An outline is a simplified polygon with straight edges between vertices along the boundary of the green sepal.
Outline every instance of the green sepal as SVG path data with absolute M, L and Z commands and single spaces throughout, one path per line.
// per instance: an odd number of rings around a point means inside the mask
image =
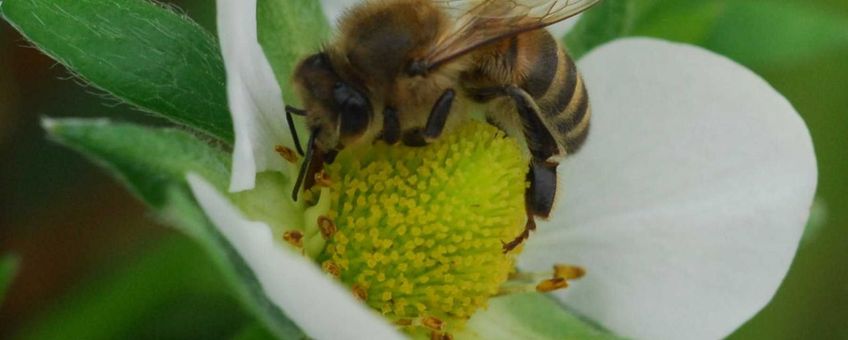
M 262 0 L 257 0 L 257 32 L 259 41 L 281 87 L 286 103 L 298 104 L 291 85 L 291 78 L 294 69 L 299 60 L 311 54 L 318 52 L 322 44 L 326 42 L 330 32 L 330 28 L 321 7 L 320 1 Z
M 233 131 L 227 103 L 224 68 L 218 45 L 213 36 L 185 16 L 166 7 L 149 1 L 129 0 L 5 0 L 0 5 L 3 17 L 37 47 L 89 83 L 129 103 L 160 116 L 205 132 L 228 143 L 233 141 Z
M 204 248 L 228 280 L 243 303 L 275 336 L 282 338 L 298 338 L 303 336 L 302 331 L 277 307 L 267 299 L 258 281 L 244 261 L 210 222 L 196 202 L 185 181 L 186 173 L 198 173 L 221 192 L 226 192 L 226 186 L 229 176 L 229 154 L 211 146 L 182 130 L 148 128 L 135 125 L 98 120 L 67 119 L 63 120 L 45 120 L 43 124 L 53 139 L 79 151 L 107 169 L 129 187 L 132 192 L 151 207 L 163 220 L 191 237 Z
M 280 85 L 285 103 L 297 107 L 301 105 L 292 85 L 292 76 L 297 63 L 303 58 L 318 51 L 327 40 L 330 34 L 330 27 L 322 10 L 320 1 L 261 0 L 257 0 L 257 33 L 260 44 L 275 74 L 276 79 Z M 296 130 L 301 131 L 307 131 L 305 120 L 300 117 L 295 117 Z M 300 133 L 300 142 L 305 145 L 308 134 Z
M 539 293 L 524 293 L 497 297 L 490 300 L 488 308 L 475 314 L 469 321 L 465 333 L 457 334 L 457 338 L 464 337 L 472 339 L 541 339 L 583 339 L 612 340 L 621 338 L 573 314 L 550 297 Z

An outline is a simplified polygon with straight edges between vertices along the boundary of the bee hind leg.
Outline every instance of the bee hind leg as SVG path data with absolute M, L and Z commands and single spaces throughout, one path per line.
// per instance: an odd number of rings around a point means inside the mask
M 514 249 L 524 241 L 529 238 L 530 232 L 536 229 L 535 217 L 540 217 L 547 219 L 551 213 L 555 199 L 557 184 L 557 175 L 556 171 L 557 163 L 533 160 L 530 165 L 530 169 L 527 175 L 527 180 L 531 183 L 525 192 L 525 201 L 526 221 L 524 230 L 513 240 L 503 245 L 503 252 L 506 253 Z
M 536 230 L 535 217 L 548 218 L 554 205 L 557 188 L 557 176 L 556 169 L 559 164 L 548 160 L 553 156 L 560 154 L 560 149 L 555 139 L 541 117 L 539 109 L 532 97 L 525 91 L 515 86 L 509 86 L 505 89 L 507 95 L 512 98 L 524 126 L 524 135 L 532 156 L 527 177 L 530 184 L 525 193 L 525 207 L 527 214 L 527 220 L 524 231 L 512 241 L 504 244 L 503 249 L 505 253 L 510 251 L 519 245 L 528 238 L 531 231 Z
M 452 89 L 446 89 L 434 104 L 428 117 L 426 124 L 423 128 L 410 130 L 405 133 L 403 140 L 405 145 L 410 146 L 423 146 L 428 144 L 440 137 L 443 131 L 455 97 L 455 91 Z

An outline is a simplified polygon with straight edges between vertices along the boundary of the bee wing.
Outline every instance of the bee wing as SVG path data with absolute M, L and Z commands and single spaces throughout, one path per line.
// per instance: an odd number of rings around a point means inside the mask
M 438 41 L 421 62 L 429 69 L 435 68 L 444 63 L 454 59 L 489 43 L 528 31 L 545 27 L 579 14 L 601 0 L 432 0 L 436 5 L 441 7 L 448 13 L 454 16 L 456 24 L 452 30 Z

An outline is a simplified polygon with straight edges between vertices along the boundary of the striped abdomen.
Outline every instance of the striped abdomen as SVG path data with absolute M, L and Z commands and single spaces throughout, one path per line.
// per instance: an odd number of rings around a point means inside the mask
M 503 94 L 502 89 L 507 86 L 516 85 L 525 91 L 533 100 L 539 111 L 539 116 L 555 141 L 566 154 L 571 154 L 577 151 L 586 139 L 589 130 L 590 110 L 588 98 L 583 82 L 572 60 L 547 31 L 542 29 L 528 32 L 506 39 L 478 52 L 474 61 L 476 67 L 462 75 L 461 81 L 465 90 L 471 99 L 477 102 L 487 103 Z M 491 122 L 502 127 L 519 124 L 510 99 L 505 99 L 509 117 L 499 116 L 497 112 L 489 117 Z M 535 143 L 544 138 L 528 142 Z
M 523 73 L 526 77 L 520 86 L 534 98 L 551 133 L 568 155 L 577 151 L 585 141 L 588 134 L 591 113 L 588 96 L 582 78 L 579 74 L 573 61 L 546 30 L 539 30 L 517 38 L 520 45 L 524 39 L 528 40 L 524 51 L 529 59 L 524 66 Z M 530 51 L 534 46 L 537 51 Z

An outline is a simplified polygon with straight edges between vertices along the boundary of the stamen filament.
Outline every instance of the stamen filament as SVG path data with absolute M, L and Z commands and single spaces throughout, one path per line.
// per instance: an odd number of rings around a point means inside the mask
M 553 270 L 548 272 L 515 272 L 509 275 L 509 280 L 502 285 L 499 290 L 497 295 L 501 296 L 503 295 L 532 292 L 538 292 L 545 293 L 568 287 L 568 280 L 579 279 L 585 275 L 585 271 L 582 267 L 562 264 L 557 264 L 553 266 Z

